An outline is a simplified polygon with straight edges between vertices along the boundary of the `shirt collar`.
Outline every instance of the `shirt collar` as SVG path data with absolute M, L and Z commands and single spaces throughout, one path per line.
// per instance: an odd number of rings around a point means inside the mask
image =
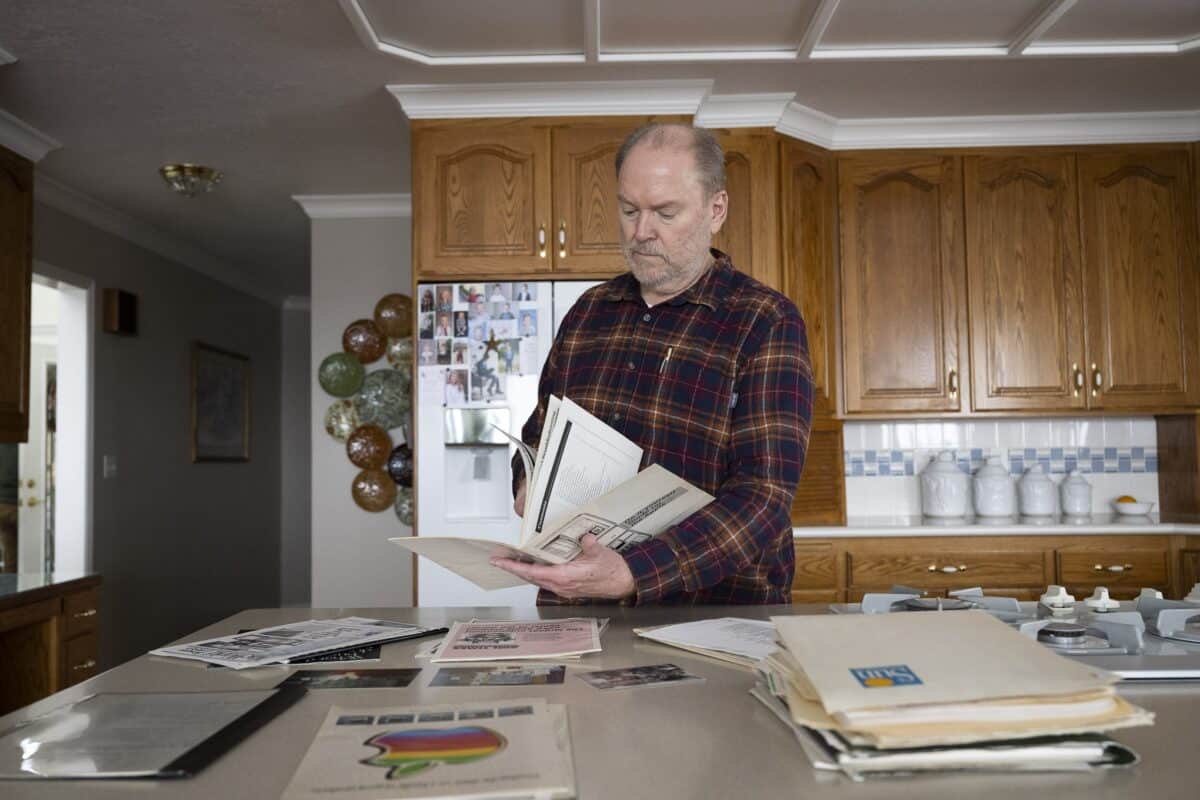
M 678 306 L 687 303 L 693 303 L 706 306 L 713 310 L 718 309 L 723 298 L 728 297 L 733 269 L 729 256 L 715 248 L 709 248 L 714 261 L 701 277 L 686 290 L 666 302 L 667 305 Z M 606 298 L 611 301 L 641 301 L 640 286 L 631 272 L 627 272 L 612 280 L 605 294 Z

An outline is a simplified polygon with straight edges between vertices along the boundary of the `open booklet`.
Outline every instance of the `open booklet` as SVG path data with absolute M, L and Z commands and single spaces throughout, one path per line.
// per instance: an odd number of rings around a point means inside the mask
M 676 524 L 714 500 L 713 496 L 655 464 L 638 473 L 643 449 L 570 400 L 550 396 L 538 452 L 510 435 L 520 452 L 525 469 L 527 490 L 519 543 L 515 546 L 492 540 L 457 537 L 395 537 L 389 541 L 428 558 L 486 590 L 520 586 L 525 581 L 488 563 L 495 556 L 546 564 L 568 563 L 582 552 L 578 541 L 587 533 L 594 534 L 602 544 L 618 551 L 645 541 Z

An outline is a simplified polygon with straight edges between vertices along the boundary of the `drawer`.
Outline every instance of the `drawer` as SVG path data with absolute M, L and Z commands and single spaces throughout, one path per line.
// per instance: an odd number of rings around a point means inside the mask
M 944 551 L 849 554 L 850 586 L 858 588 L 885 589 L 897 584 L 934 589 L 958 589 L 972 587 L 1041 587 L 1050 583 L 1043 551 Z
M 93 588 L 68 595 L 64 597 L 62 639 L 70 639 L 80 634 L 97 630 L 98 621 L 99 601 L 99 588 Z
M 825 604 L 841 602 L 842 591 L 834 589 L 826 589 L 824 590 L 804 590 L 791 592 L 791 602 L 794 604 Z
M 795 547 L 795 573 L 792 586 L 794 590 L 833 590 L 838 588 L 837 565 L 837 556 L 828 545 L 814 547 L 797 543 Z
M 64 687 L 73 685 L 95 675 L 97 671 L 98 639 L 95 633 L 87 633 L 65 642 L 63 646 L 63 683 Z
M 1113 585 L 1158 587 L 1166 585 L 1168 573 L 1167 565 L 1168 553 L 1158 550 L 1124 550 L 1057 551 L 1059 579 L 1056 583 L 1079 586 Z

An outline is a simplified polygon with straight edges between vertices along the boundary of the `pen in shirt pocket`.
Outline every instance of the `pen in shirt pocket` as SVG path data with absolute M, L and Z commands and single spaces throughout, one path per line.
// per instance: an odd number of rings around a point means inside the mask
M 662 374 L 665 370 L 673 352 L 673 347 L 668 347 L 666 355 L 661 363 L 659 373 Z

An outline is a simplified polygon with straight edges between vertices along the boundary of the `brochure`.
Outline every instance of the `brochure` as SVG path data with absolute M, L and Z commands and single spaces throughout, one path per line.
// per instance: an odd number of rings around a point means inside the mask
M 416 638 L 445 631 L 445 628 L 428 628 L 401 622 L 355 617 L 337 619 L 301 621 L 228 636 L 169 646 L 153 650 L 149 654 L 204 661 L 236 669 L 278 664 L 287 664 L 322 654 L 370 644 L 379 644 Z
M 714 500 L 713 496 L 655 464 L 638 473 L 643 449 L 570 400 L 551 396 L 538 452 L 511 435 L 525 466 L 527 491 L 519 543 L 515 546 L 493 540 L 458 537 L 394 537 L 389 541 L 429 559 L 487 590 L 524 585 L 526 581 L 490 564 L 491 558 L 502 557 L 542 564 L 565 564 L 580 555 L 579 539 L 591 532 L 603 545 L 618 551 L 647 540 L 672 527 Z
M 392 798 L 569 798 L 576 793 L 566 706 L 548 704 L 541 697 L 432 706 L 331 708 L 283 795 L 284 800 L 338 797 L 353 800 Z
M 432 663 L 521 659 L 546 659 L 601 651 L 598 626 L 596 618 L 570 618 L 566 619 L 529 621 L 478 621 L 454 623 L 438 653 L 431 658 Z

